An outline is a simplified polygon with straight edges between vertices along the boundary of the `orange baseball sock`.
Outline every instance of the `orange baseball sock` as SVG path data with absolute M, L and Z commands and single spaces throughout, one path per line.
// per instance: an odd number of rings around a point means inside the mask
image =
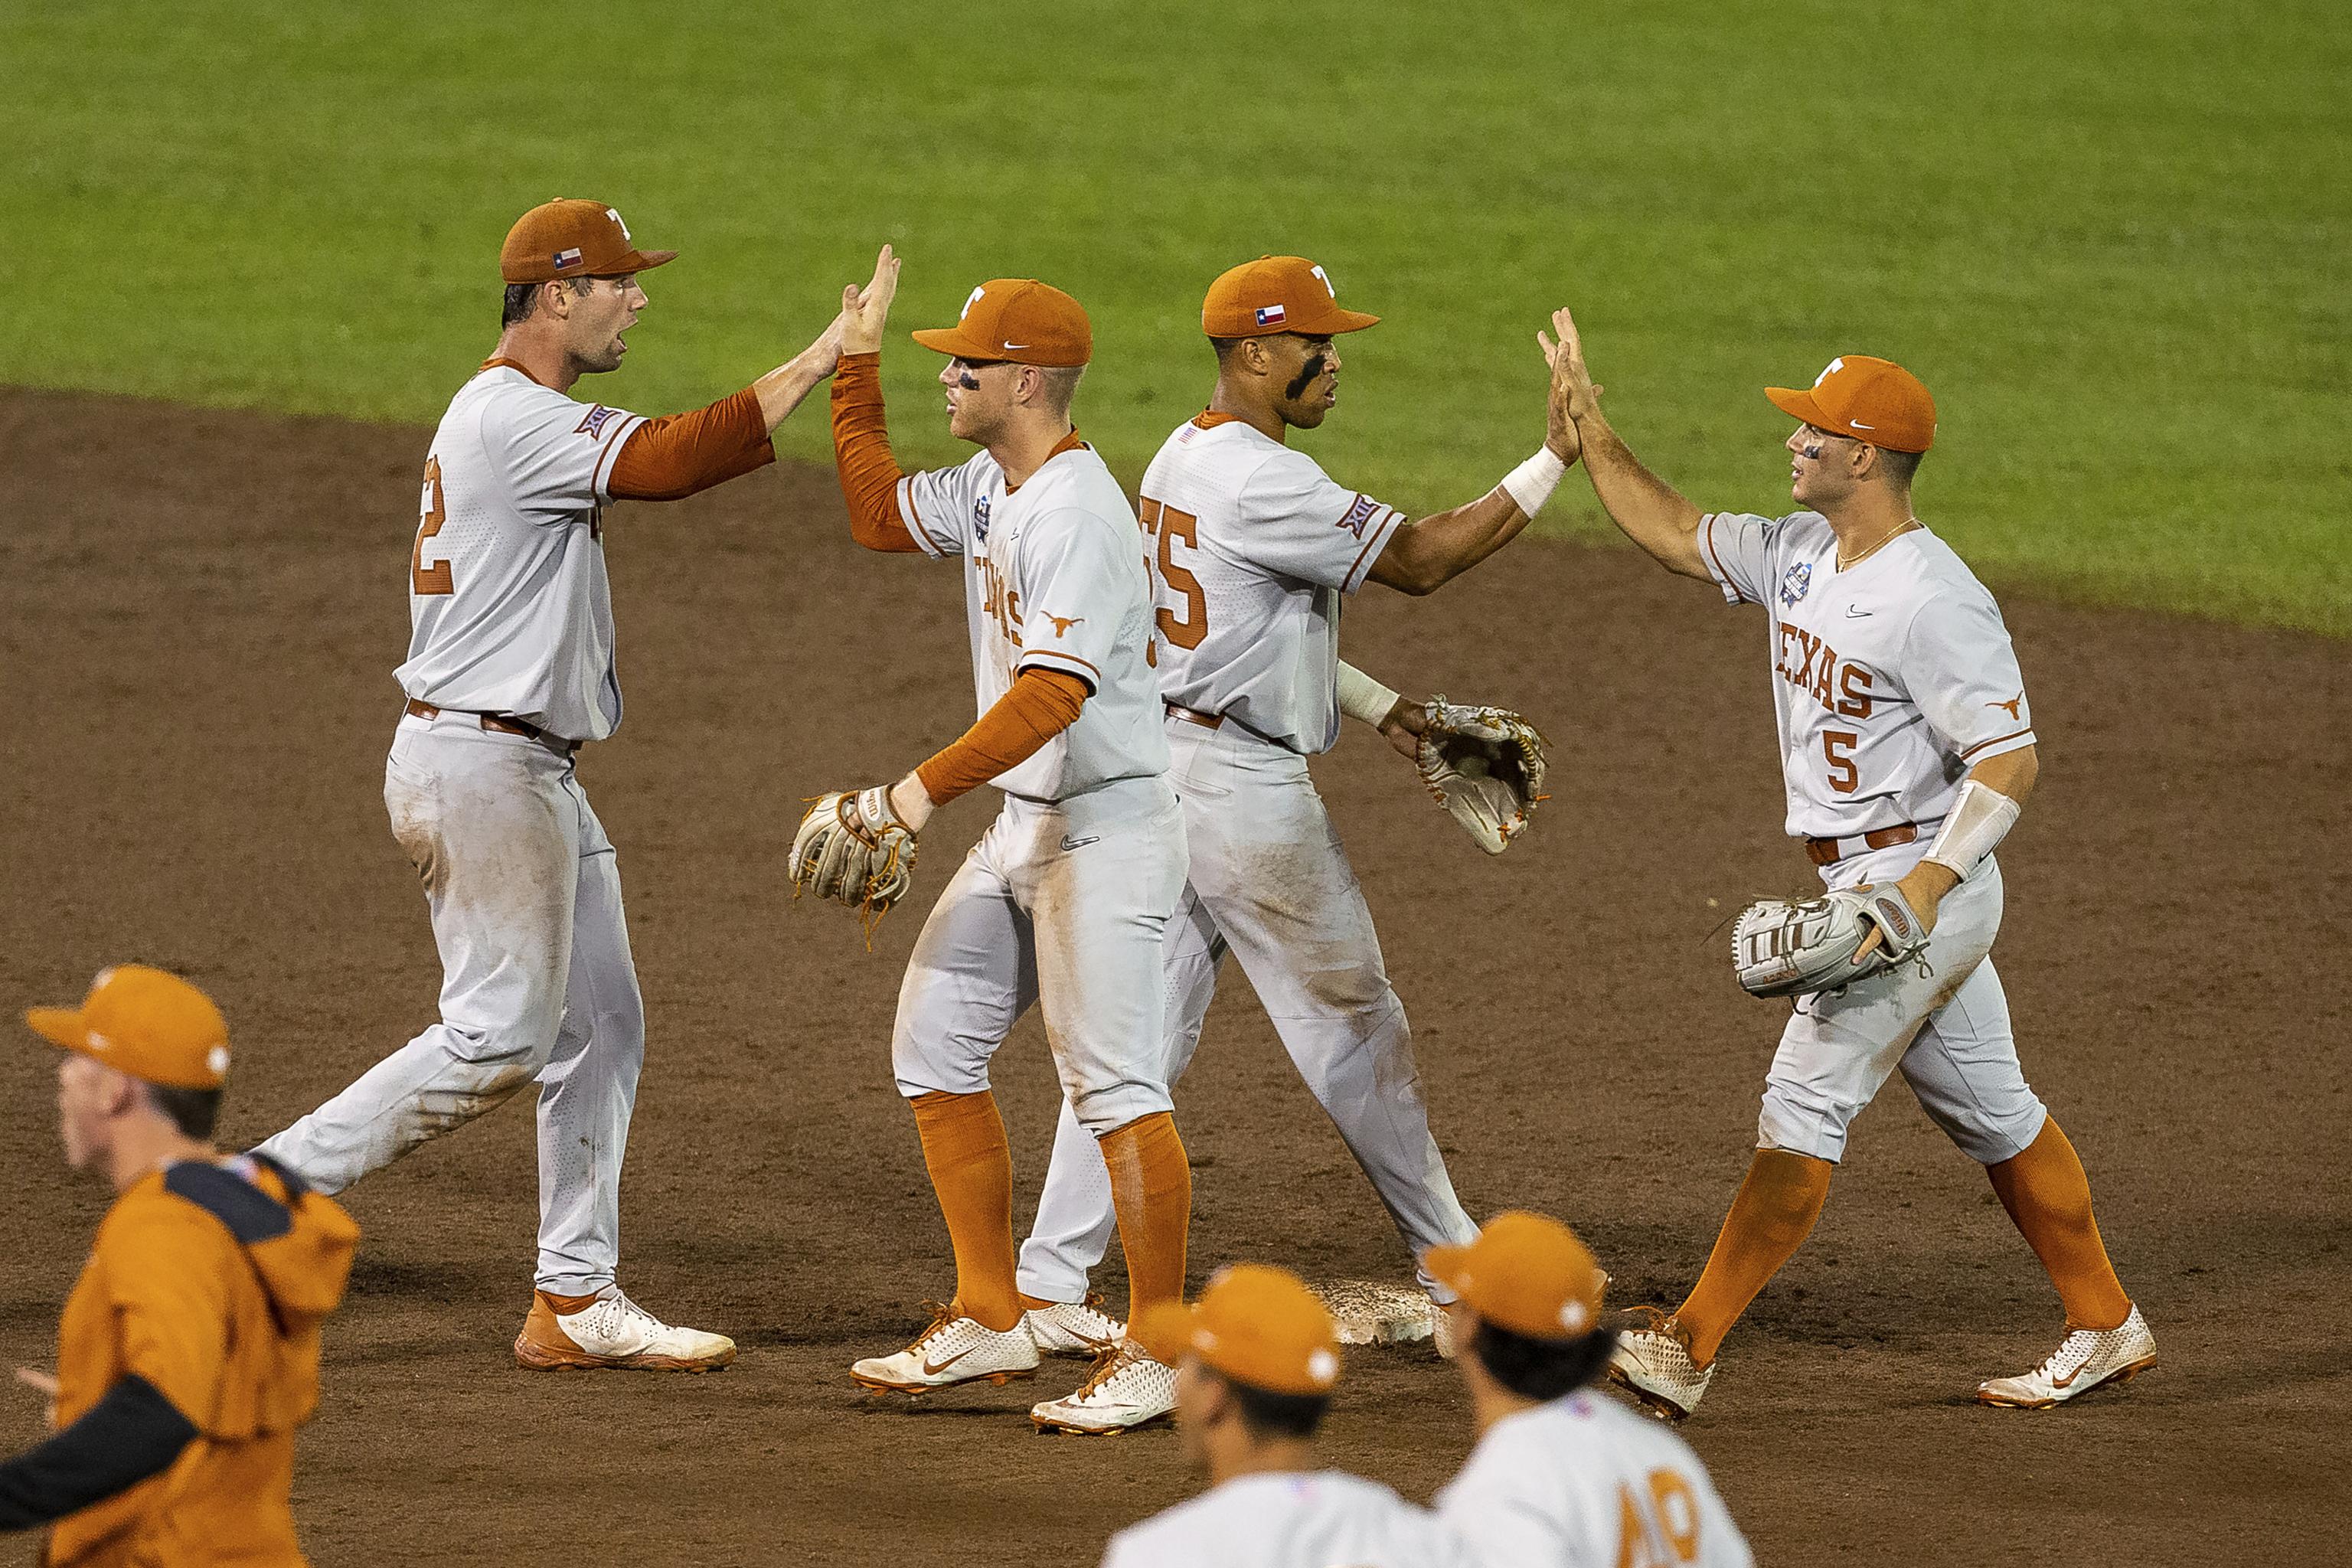
M 2074 1148 L 2052 1117 L 2030 1146 L 2013 1158 L 1987 1167 L 1988 1177 L 2011 1219 L 2033 1248 L 2059 1292 L 2070 1327 L 2098 1330 L 2119 1326 L 2132 1308 L 2106 1254 L 2095 1222 L 2087 1178 Z
M 1130 1285 L 1129 1321 L 1143 1308 L 1160 1300 L 1181 1300 L 1184 1284 L 1192 1185 L 1188 1161 L 1171 1113 L 1161 1112 L 1142 1118 L 1101 1137 Z
M 1723 1338 L 1756 1296 L 1808 1237 L 1825 1204 L 1833 1166 L 1824 1159 L 1777 1150 L 1759 1149 L 1727 1215 L 1702 1277 L 1674 1316 L 1688 1336 L 1691 1359 L 1701 1368 L 1711 1363 Z
M 953 1245 L 957 1272 L 956 1310 L 996 1331 L 1009 1331 L 1020 1322 L 1023 1310 L 1015 1281 L 1015 1260 L 1011 1215 L 1012 1167 L 1006 1133 L 991 1091 L 971 1094 L 933 1091 L 911 1100 L 928 1169 Z

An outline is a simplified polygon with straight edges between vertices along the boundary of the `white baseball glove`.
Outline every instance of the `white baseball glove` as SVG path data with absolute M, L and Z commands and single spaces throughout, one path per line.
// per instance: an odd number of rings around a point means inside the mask
M 857 910 L 870 926 L 909 890 L 918 846 L 917 837 L 888 804 L 889 785 L 877 785 L 853 794 L 835 792 L 816 798 L 799 826 L 792 850 L 791 879 L 796 898 L 804 890 Z
M 1521 715 L 1503 708 L 1451 704 L 1443 695 L 1433 695 L 1425 705 L 1428 724 L 1418 743 L 1418 770 L 1428 792 L 1488 854 L 1501 854 L 1512 837 L 1526 828 L 1532 808 L 1542 800 L 1547 763 L 1545 739 Z
M 1807 994 L 1835 989 L 1919 958 L 1928 937 L 1897 886 L 1891 883 L 1835 891 L 1810 900 L 1765 899 L 1752 905 L 1739 916 L 1733 931 L 1733 960 L 1738 983 L 1752 994 L 1764 997 Z M 1874 929 L 1882 934 L 1879 944 L 1857 964 L 1854 955 Z

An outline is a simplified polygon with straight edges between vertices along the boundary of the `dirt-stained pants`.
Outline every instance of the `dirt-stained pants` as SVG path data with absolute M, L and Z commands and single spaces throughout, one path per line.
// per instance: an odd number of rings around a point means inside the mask
M 1416 1262 L 1429 1246 L 1469 1242 L 1477 1230 L 1459 1204 L 1430 1127 L 1405 1013 L 1388 979 L 1367 902 L 1302 757 L 1230 724 L 1214 731 L 1171 718 L 1170 778 L 1183 804 L 1190 879 L 1163 948 L 1170 1083 L 1180 1078 L 1194 1053 L 1224 954 L 1234 952 L 1273 1021 L 1293 1062 L 1377 1190 Z M 1019 1282 L 1024 1292 L 1044 1300 L 1077 1300 L 1117 1228 L 1102 1154 L 1066 1105 L 1033 1231 L 1021 1250 Z M 1439 1298 L 1449 1294 L 1423 1271 L 1421 1282 Z
M 439 1019 L 320 1107 L 259 1147 L 331 1194 L 492 1108 L 536 1079 L 541 1217 L 535 1281 L 549 1292 L 585 1296 L 613 1282 L 619 1252 L 619 1183 L 645 1044 L 643 1006 L 629 945 L 614 853 L 565 755 L 528 737 L 482 730 L 473 716 L 446 711 L 436 718 L 404 717 L 386 763 L 385 800 L 394 833 L 423 880 L 444 970 Z

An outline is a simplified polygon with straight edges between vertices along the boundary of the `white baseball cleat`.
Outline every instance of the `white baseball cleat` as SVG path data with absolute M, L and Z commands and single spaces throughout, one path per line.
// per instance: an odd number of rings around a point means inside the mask
M 1069 1396 L 1035 1405 L 1030 1415 L 1039 1430 L 1111 1436 L 1171 1415 L 1175 1406 L 1173 1369 L 1152 1357 L 1131 1341 L 1122 1341 L 1102 1353 L 1086 1382 Z
M 857 1361 L 850 1369 L 852 1377 L 869 1392 L 918 1394 L 982 1381 L 997 1384 L 1034 1375 L 1040 1361 L 1038 1348 L 1021 1321 L 1006 1331 L 991 1330 L 974 1319 L 955 1313 L 951 1307 L 935 1307 L 931 1323 L 908 1347 L 893 1354 Z
M 1696 1365 L 1672 1316 L 1652 1307 L 1633 1310 L 1645 1321 L 1621 1331 L 1609 1365 L 1609 1379 L 1634 1394 L 1651 1411 L 1667 1420 L 1678 1422 L 1691 1414 L 1706 1393 L 1716 1371 L 1714 1363 L 1702 1370 Z
M 1058 1356 L 1092 1357 L 1112 1347 L 1124 1336 L 1125 1325 L 1099 1310 L 1100 1293 L 1089 1293 L 1084 1300 L 1030 1309 L 1024 1315 L 1024 1323 L 1032 1340 L 1043 1353 Z
M 2074 1329 L 2054 1353 L 2032 1371 L 2015 1376 L 1992 1379 L 1979 1385 L 1976 1398 L 1990 1405 L 2025 1408 L 2049 1408 L 2106 1384 L 2126 1380 L 2157 1363 L 2156 1342 L 2136 1304 L 2123 1323 L 2108 1330 Z
M 530 1370 L 599 1369 L 667 1370 L 699 1373 L 725 1366 L 737 1355 L 733 1341 L 725 1336 L 667 1324 L 635 1304 L 616 1286 L 612 1286 L 581 1312 L 560 1313 L 543 1292 L 534 1292 L 533 1304 L 512 1348 L 517 1364 Z

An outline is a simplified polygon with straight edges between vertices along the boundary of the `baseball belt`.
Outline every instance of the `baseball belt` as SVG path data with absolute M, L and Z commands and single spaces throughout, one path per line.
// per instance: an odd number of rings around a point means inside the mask
M 475 718 L 483 730 L 513 734 L 532 740 L 553 750 L 568 753 L 577 749 L 579 742 L 554 735 L 527 721 L 507 714 L 462 712 L 460 716 Z M 462 710 L 444 710 L 418 700 L 409 699 L 404 709 L 407 715 L 430 720 L 446 711 L 457 712 Z
M 1850 857 L 1913 842 L 1921 836 L 1918 824 L 1906 823 L 1846 837 L 1810 837 L 1805 838 L 1806 853 L 1813 865 L 1826 868 Z

